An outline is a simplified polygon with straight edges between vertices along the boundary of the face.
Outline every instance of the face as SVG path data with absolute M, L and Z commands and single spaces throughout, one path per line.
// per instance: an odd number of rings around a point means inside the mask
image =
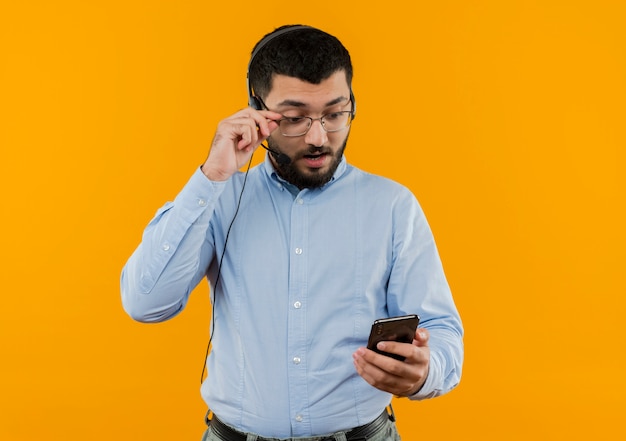
M 279 129 L 275 130 L 268 140 L 269 147 L 287 155 L 292 159 L 289 164 L 278 164 L 271 154 L 270 158 L 278 174 L 284 179 L 300 188 L 315 188 L 324 185 L 331 179 L 341 160 L 348 138 L 349 128 L 337 132 L 327 133 L 318 120 L 313 122 L 309 130 L 305 135 L 297 137 L 286 137 L 281 134 Z M 344 71 L 339 71 L 319 84 L 312 84 L 293 77 L 278 75 L 274 76 L 271 90 L 264 101 L 268 109 L 282 114 L 286 117 L 306 116 L 316 118 L 338 111 L 351 110 L 350 91 Z

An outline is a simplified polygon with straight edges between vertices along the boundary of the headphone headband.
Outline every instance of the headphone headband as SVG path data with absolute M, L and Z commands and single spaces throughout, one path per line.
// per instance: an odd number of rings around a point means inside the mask
M 270 41 L 280 36 L 293 31 L 305 29 L 316 29 L 312 27 L 304 25 L 296 25 L 284 28 L 276 31 L 268 35 L 257 44 L 251 55 L 246 76 L 248 95 L 249 106 L 257 110 L 262 110 L 263 106 L 257 97 L 254 95 L 250 81 L 250 68 L 255 57 Z
M 287 33 L 298 30 L 309 29 L 317 30 L 316 28 L 305 25 L 294 25 L 292 26 L 283 28 L 271 33 L 261 40 L 256 46 L 251 55 L 248 65 L 246 77 L 248 96 L 248 105 L 256 110 L 264 110 L 264 106 L 258 97 L 254 95 L 254 94 L 250 80 L 250 68 L 255 57 L 267 44 L 276 38 Z M 356 103 L 351 86 L 350 88 L 350 98 L 352 102 L 353 119 L 356 113 Z

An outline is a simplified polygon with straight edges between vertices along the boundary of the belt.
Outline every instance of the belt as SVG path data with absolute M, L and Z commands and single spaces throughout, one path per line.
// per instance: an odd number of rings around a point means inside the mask
M 385 426 L 385 423 L 391 418 L 385 409 L 374 421 L 367 424 L 353 428 L 345 432 L 347 441 L 365 441 L 374 435 Z M 210 422 L 210 426 L 217 436 L 224 441 L 246 441 L 248 436 L 244 433 L 236 430 L 222 422 L 214 415 Z M 334 436 L 311 437 L 320 441 L 330 440 L 334 440 Z M 269 441 L 276 440 L 261 437 L 257 437 L 257 441 Z

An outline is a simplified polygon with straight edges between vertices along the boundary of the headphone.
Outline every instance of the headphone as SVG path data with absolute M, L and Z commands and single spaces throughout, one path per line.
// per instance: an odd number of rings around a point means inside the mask
M 276 31 L 268 35 L 257 44 L 251 55 L 248 65 L 246 77 L 248 96 L 248 105 L 256 110 L 265 110 L 265 109 L 260 99 L 254 94 L 250 80 L 250 68 L 255 57 L 269 42 L 280 36 L 293 31 L 308 29 L 318 30 L 317 29 L 306 25 L 295 25 L 293 26 L 284 28 Z M 356 114 L 356 103 L 351 86 L 350 88 L 350 99 L 352 103 L 353 120 Z

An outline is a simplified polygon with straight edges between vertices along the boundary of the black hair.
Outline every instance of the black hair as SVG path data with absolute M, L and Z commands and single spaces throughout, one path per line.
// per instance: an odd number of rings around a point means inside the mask
M 251 87 L 254 91 L 254 95 L 265 98 L 272 88 L 272 81 L 275 74 L 290 76 L 317 85 L 341 69 L 345 72 L 348 85 L 351 85 L 353 73 L 349 52 L 337 38 L 325 32 L 315 28 L 299 25 L 287 25 L 278 28 L 266 35 L 253 47 L 253 55 L 261 43 L 263 45 L 250 61 L 248 74 Z M 271 39 L 272 34 L 294 26 L 300 27 Z

